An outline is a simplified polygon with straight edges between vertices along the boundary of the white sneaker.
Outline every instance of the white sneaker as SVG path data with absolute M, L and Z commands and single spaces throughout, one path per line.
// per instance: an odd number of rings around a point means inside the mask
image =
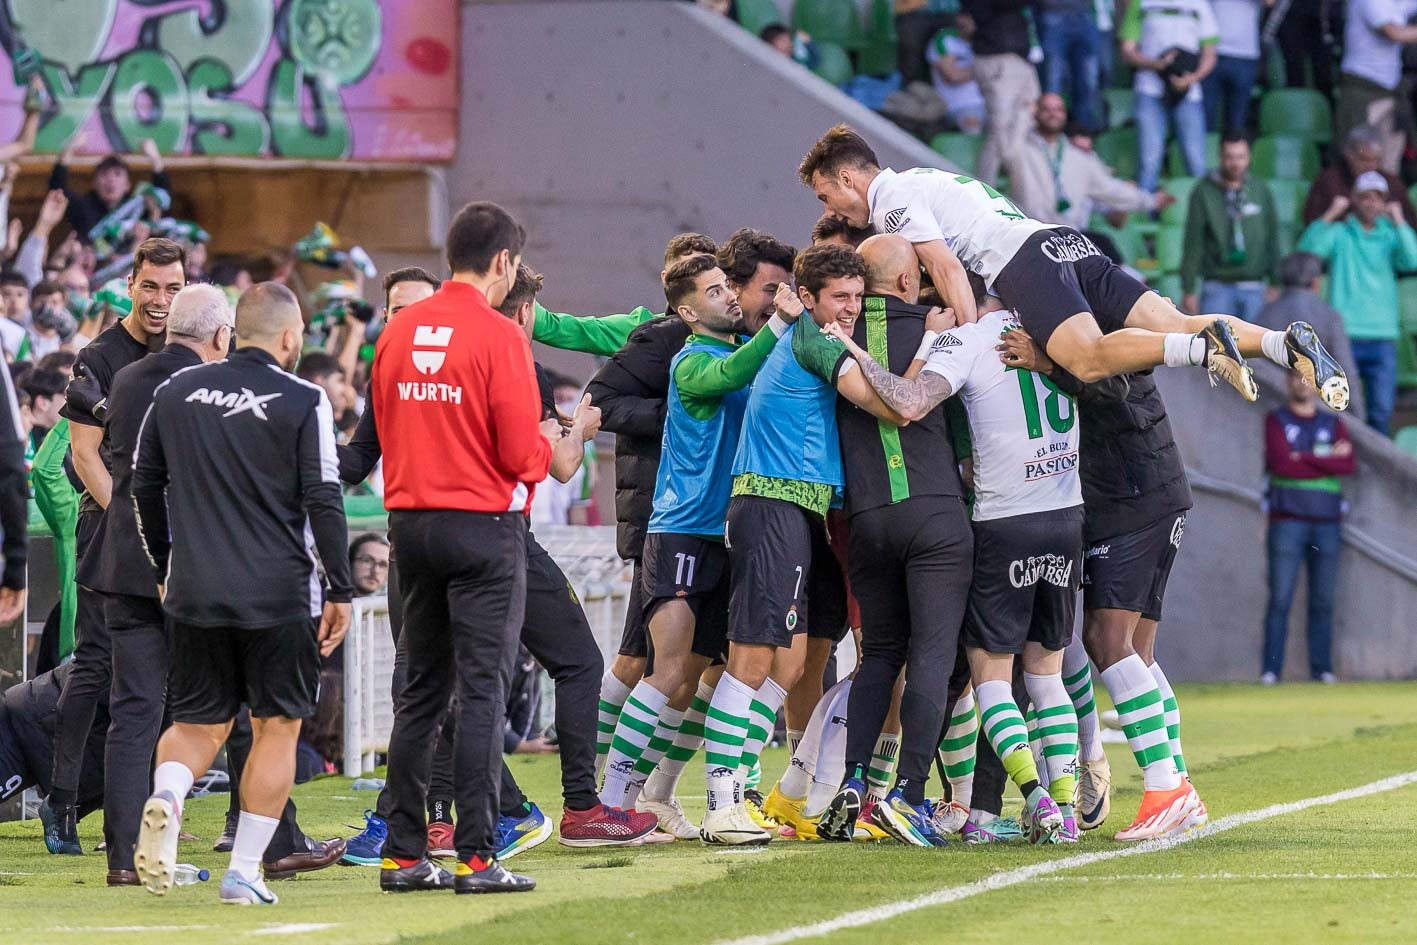
M 685 815 L 681 805 L 676 797 L 671 797 L 666 801 L 648 800 L 642 796 L 636 809 L 656 815 L 661 831 L 679 840 L 689 840 L 698 838 L 700 834 L 699 828 L 692 824 Z
M 1112 788 L 1109 759 L 1104 755 L 1098 760 L 1092 761 L 1079 759 L 1076 801 L 1076 813 L 1078 826 L 1083 830 L 1096 829 L 1105 821 L 1110 813 Z
M 144 806 L 139 835 L 134 854 L 134 866 L 140 880 L 147 890 L 156 895 L 165 895 L 174 883 L 178 843 L 181 831 L 179 806 L 171 792 L 163 791 L 149 797 Z
M 263 879 L 259 877 L 253 880 L 247 878 L 234 869 L 228 869 L 223 877 L 219 891 L 219 898 L 222 903 L 237 905 L 275 905 L 279 899 L 267 888 Z
M 704 843 L 714 845 L 764 845 L 770 842 L 772 835 L 761 829 L 753 821 L 743 806 L 739 804 L 722 809 L 707 811 L 699 836 Z
M 1337 676 L 1332 672 L 1327 672 L 1320 674 L 1316 681 L 1326 685 L 1332 685 L 1338 682 Z
M 1268 671 L 1263 673 L 1259 680 L 1262 686 L 1274 686 L 1279 682 L 1277 674 Z

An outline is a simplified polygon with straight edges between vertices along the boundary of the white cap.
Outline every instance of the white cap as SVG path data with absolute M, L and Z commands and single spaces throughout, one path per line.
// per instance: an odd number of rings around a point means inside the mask
M 1388 193 L 1389 187 L 1385 176 L 1377 171 L 1367 171 L 1357 177 L 1353 189 L 1354 193 L 1374 191 L 1384 194 Z

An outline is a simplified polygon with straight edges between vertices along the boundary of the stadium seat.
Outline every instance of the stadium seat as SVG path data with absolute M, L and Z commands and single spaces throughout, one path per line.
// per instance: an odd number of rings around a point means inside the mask
M 982 143 L 982 137 L 960 133 L 939 133 L 930 139 L 930 146 L 934 151 L 955 164 L 966 174 L 972 174 L 975 168 L 978 154 Z
M 1094 150 L 1103 161 L 1110 166 L 1116 175 L 1124 179 L 1135 180 L 1139 169 L 1139 153 L 1136 128 L 1114 128 L 1103 132 L 1094 139 Z
M 1332 112 L 1328 99 L 1314 89 L 1300 88 L 1276 88 L 1266 93 L 1261 100 L 1260 113 L 1260 131 L 1262 135 L 1285 134 L 1306 138 L 1320 144 L 1330 142 L 1332 135 Z
M 851 81 L 854 75 L 850 57 L 844 48 L 832 42 L 814 42 L 819 59 L 813 70 L 817 75 L 836 86 L 840 86 Z
M 1417 387 L 1417 276 L 1398 279 L 1399 336 L 1397 342 L 1397 355 L 1398 361 L 1397 382 L 1400 387 Z
M 846 50 L 859 49 L 862 43 L 862 34 L 855 0 L 796 0 L 793 10 L 793 26 L 809 33 L 817 44 L 832 43 Z
M 1166 174 L 1172 177 L 1181 177 L 1188 176 L 1189 172 L 1179 146 L 1179 142 L 1173 139 L 1169 145 L 1166 166 Z M 1220 134 L 1215 132 L 1206 134 L 1205 157 L 1207 171 L 1219 167 L 1219 156 Z
M 1266 178 L 1288 178 L 1308 181 L 1316 177 L 1320 169 L 1320 160 L 1317 147 L 1313 141 L 1292 135 L 1267 135 L 1255 140 L 1253 147 L 1252 171 L 1259 176 Z
M 1135 94 L 1133 88 L 1110 88 L 1102 90 L 1107 110 L 1107 128 L 1118 128 L 1133 122 L 1135 115 Z
M 1164 190 L 1176 198 L 1176 202 L 1161 213 L 1160 222 L 1163 226 L 1168 225 L 1184 227 L 1191 194 L 1198 181 L 1198 178 L 1184 177 L 1174 177 L 1160 181 L 1160 189 Z
M 858 54 L 857 67 L 858 74 L 876 76 L 888 76 L 898 70 L 898 44 L 892 0 L 873 0 L 861 50 Z
M 1413 458 L 1417 458 L 1417 426 L 1409 426 L 1399 429 L 1394 437 L 1393 444 Z
M 1142 235 L 1130 227 L 1116 228 L 1111 226 L 1102 218 L 1094 217 L 1088 228 L 1088 232 L 1100 234 L 1111 239 L 1127 264 L 1133 265 L 1146 254 L 1146 248 Z
M 1164 225 L 1157 231 L 1156 244 L 1156 257 L 1159 270 L 1164 273 L 1179 273 L 1184 245 L 1184 228 L 1180 226 L 1170 226 Z
M 1302 211 L 1310 186 L 1307 181 L 1287 179 L 1275 179 L 1267 181 L 1274 203 L 1280 231 L 1279 240 L 1281 253 L 1286 254 L 1292 250 L 1302 230 Z
M 767 26 L 777 23 L 784 23 L 784 17 L 773 0 L 737 0 L 737 20 L 742 27 L 756 36 Z
M 1409 187 L 1408 192 L 1409 200 L 1417 200 L 1417 183 L 1414 183 Z
M 1150 284 L 1160 295 L 1171 300 L 1174 304 L 1179 305 L 1182 299 L 1183 291 L 1180 276 L 1174 273 L 1166 273 L 1151 280 Z

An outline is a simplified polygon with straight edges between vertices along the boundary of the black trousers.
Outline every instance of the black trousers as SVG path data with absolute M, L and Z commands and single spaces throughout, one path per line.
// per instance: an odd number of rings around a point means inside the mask
M 133 851 L 138 835 L 143 804 L 150 792 L 152 761 L 163 721 L 168 663 L 168 639 L 160 603 L 157 599 L 123 595 L 105 595 L 104 614 L 111 633 L 111 684 L 104 766 L 104 829 L 109 869 L 133 870 Z
M 458 815 L 454 842 L 460 859 L 495 855 L 505 698 L 525 607 L 527 521 L 521 513 L 477 513 L 441 510 L 397 511 L 390 514 L 391 542 L 398 550 L 404 622 L 398 645 L 406 660 L 408 679 L 398 701 L 389 754 L 390 811 L 386 852 L 394 858 L 418 859 L 426 852 L 426 803 L 435 732 L 454 694 L 457 698 L 454 773 L 454 794 Z
M 1330 4 L 1317 0 L 1295 0 L 1276 31 L 1276 38 L 1284 57 L 1287 86 L 1292 87 L 1303 87 L 1309 84 L 1305 71 L 1306 62 L 1312 71 L 1313 87 L 1328 98 L 1332 98 L 1334 86 L 1333 52 L 1325 40 L 1326 35 L 1332 35 L 1331 18 L 1326 25 Z M 1334 142 L 1340 147 L 1343 142 Z
M 84 748 L 101 694 L 108 689 L 112 663 L 110 633 L 104 618 L 102 596 L 80 585 L 77 590 L 74 665 L 60 698 L 55 723 L 51 805 L 57 807 L 73 805 L 81 774 Z M 103 514 L 103 510 L 80 512 L 76 527 L 76 557 L 81 560 L 89 548 Z
M 240 781 L 252 747 L 253 739 L 249 710 L 244 706 L 235 718 L 226 746 L 231 793 L 229 801 L 228 818 L 234 823 L 241 812 L 240 793 Z M 306 838 L 297 821 L 297 809 L 293 800 L 288 798 L 280 816 L 276 830 L 263 855 L 263 862 L 274 863 L 293 853 L 307 849 Z
M 973 536 L 962 500 L 953 497 L 921 496 L 851 516 L 848 553 L 852 590 L 860 606 L 862 622 L 862 657 L 848 702 L 847 770 L 858 764 L 867 766 L 889 709 L 890 694 L 902 667 L 908 666 L 900 713 L 902 733 L 897 777 L 922 787 L 928 778 L 949 707 L 949 683 L 955 667 L 973 563 Z
M 930 82 L 929 67 L 925 54 L 931 40 L 937 32 L 954 26 L 955 18 L 954 14 L 936 13 L 923 9 L 895 16 L 895 23 L 898 39 L 898 66 L 904 86 L 914 81 Z

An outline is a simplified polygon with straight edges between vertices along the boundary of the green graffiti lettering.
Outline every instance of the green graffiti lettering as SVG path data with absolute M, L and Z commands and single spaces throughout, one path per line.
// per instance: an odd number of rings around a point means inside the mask
M 84 67 L 77 72 L 77 82 L 72 81 L 64 69 L 52 63 L 45 63 L 42 68 L 43 76 L 58 109 L 40 128 L 36 139 L 35 150 L 42 152 L 58 152 L 63 150 L 77 131 L 95 111 L 107 92 L 118 67 L 116 63 L 108 62 Z
M 348 123 L 335 80 L 327 73 L 306 73 L 290 60 L 281 58 L 274 66 L 268 88 L 266 111 L 271 127 L 274 154 L 287 157 L 334 159 L 346 155 L 351 144 Z M 305 89 L 309 91 L 314 118 L 313 127 L 306 126 L 302 106 Z
M 163 153 L 180 153 L 183 149 L 188 118 L 187 91 L 182 71 L 170 55 L 153 50 L 132 50 L 120 59 L 108 102 L 109 139 L 121 150 L 136 150 L 144 138 L 152 138 Z M 140 110 L 140 97 L 145 92 L 149 99 L 147 114 Z
M 225 66 L 233 78 L 232 85 L 239 88 L 253 76 L 265 55 L 273 37 L 276 4 L 266 0 L 228 0 L 213 5 L 213 16 L 204 19 L 198 9 L 183 10 L 161 17 L 156 28 L 157 45 L 172 55 L 184 71 L 192 69 L 194 64 L 204 60 L 214 60 Z
M 192 149 L 194 153 L 213 155 L 259 155 L 265 153 L 269 142 L 270 132 L 264 116 L 254 106 L 216 94 L 232 92 L 235 83 L 225 65 L 209 60 L 197 63 L 191 70 L 188 77 L 191 119 L 193 128 Z
M 99 57 L 107 41 L 117 13 L 118 0 L 84 0 L 80 2 L 57 3 L 53 0 L 8 0 L 12 28 L 23 40 L 24 44 L 37 50 L 46 61 L 60 65 L 69 73 L 75 73 Z

